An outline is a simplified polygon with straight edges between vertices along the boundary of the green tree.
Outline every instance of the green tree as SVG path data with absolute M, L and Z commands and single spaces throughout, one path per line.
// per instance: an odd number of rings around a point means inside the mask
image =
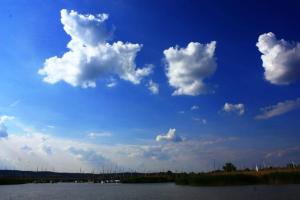
M 236 167 L 231 163 L 225 163 L 224 167 L 223 165 L 223 170 L 226 172 L 231 172 L 236 171 Z

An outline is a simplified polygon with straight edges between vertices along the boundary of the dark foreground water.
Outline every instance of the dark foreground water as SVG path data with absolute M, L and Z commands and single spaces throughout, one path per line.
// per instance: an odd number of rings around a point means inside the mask
M 74 183 L 58 183 L 56 184 L 30 184 L 20 185 L 0 186 L 0 199 L 11 200 L 15 199 L 46 200 L 91 200 L 95 199 L 116 200 L 197 200 L 275 200 L 300 200 L 300 185 L 265 186 L 246 186 L 224 187 L 202 187 L 180 186 L 173 184 L 88 184 L 82 183 L 78 184 Z

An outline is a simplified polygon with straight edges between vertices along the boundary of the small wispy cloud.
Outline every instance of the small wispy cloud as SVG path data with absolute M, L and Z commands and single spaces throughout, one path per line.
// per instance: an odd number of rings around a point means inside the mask
M 2 116 L 0 116 L 0 124 L 10 120 L 12 120 L 16 117 L 12 116 L 4 115 Z
M 110 78 L 107 84 L 105 85 L 109 88 L 111 88 L 116 86 L 117 84 L 117 80 L 113 78 Z
M 147 85 L 148 88 L 152 94 L 158 94 L 159 92 L 159 84 L 154 82 L 155 81 L 150 80 L 148 84 Z
M 240 103 L 237 104 L 225 103 L 222 110 L 225 112 L 230 113 L 235 113 L 239 115 L 243 115 L 245 112 L 245 108 L 244 104 Z
M 195 121 L 201 122 L 203 125 L 207 124 L 207 120 L 205 119 L 203 119 L 195 117 L 191 119 L 193 119 Z
M 297 100 L 289 100 L 282 102 L 278 102 L 276 105 L 272 105 L 264 108 L 261 108 L 262 114 L 256 116 L 255 119 L 260 120 L 264 120 L 268 119 L 284 114 L 293 110 L 298 109 L 300 108 L 300 98 L 295 99 Z
M 298 146 L 294 146 L 296 147 L 291 147 L 284 149 L 280 149 L 270 152 L 265 155 L 266 158 L 275 157 L 282 157 L 288 155 L 286 154 L 297 153 L 297 154 L 300 153 L 300 147 Z
M 103 137 L 111 137 L 112 135 L 112 133 L 108 132 L 91 132 L 89 133 L 88 134 L 89 139 L 90 138 Z
M 198 105 L 194 105 L 189 109 L 192 110 L 198 110 L 199 108 L 199 106 Z
M 21 101 L 19 100 L 17 100 L 8 105 L 9 108 L 12 108 L 17 106 Z

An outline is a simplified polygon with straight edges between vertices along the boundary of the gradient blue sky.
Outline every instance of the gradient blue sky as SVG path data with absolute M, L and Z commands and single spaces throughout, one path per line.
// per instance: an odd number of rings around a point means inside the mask
M 23 162 L 22 169 L 35 169 L 36 166 L 63 171 L 75 171 L 82 167 L 88 170 L 105 166 L 117 165 L 126 168 L 157 170 L 171 168 L 181 170 L 207 170 L 212 168 L 211 161 L 216 158 L 221 163 L 225 161 L 232 161 L 238 164 L 251 166 L 268 160 L 269 164 L 284 164 L 291 161 L 300 162 L 300 109 L 299 70 L 292 71 L 297 80 L 287 84 L 273 84 L 265 78 L 261 54 L 256 45 L 259 36 L 272 31 L 277 38 L 292 42 L 300 41 L 300 25 L 298 14 L 299 3 L 295 1 L 219 1 L 140 1 L 136 0 L 96 1 L 53 1 L 49 0 L 39 1 L 9 1 L 3 0 L 0 7 L 0 116 L 11 116 L 11 118 L 0 121 L 5 128 L 6 136 L 0 139 L 5 153 L 0 154 L 0 167 L 19 167 Z M 154 65 L 153 73 L 143 78 L 138 85 L 116 77 L 117 85 L 111 88 L 107 87 L 105 78 L 98 78 L 96 88 L 75 87 L 63 81 L 52 84 L 45 82 L 38 72 L 44 65 L 46 59 L 55 56 L 61 57 L 67 50 L 66 46 L 71 37 L 64 31 L 60 13 L 62 9 L 73 10 L 81 14 L 91 14 L 108 13 L 107 25 L 115 29 L 110 43 L 117 41 L 136 43 L 143 45 L 135 60 L 138 67 L 148 63 Z M 172 95 L 175 89 L 168 82 L 164 50 L 177 45 L 184 49 L 191 41 L 206 44 L 212 41 L 217 41 L 215 55 L 217 66 L 216 72 L 204 80 L 214 91 L 197 95 Z M 58 165 L 40 162 L 39 159 L 64 159 L 55 154 L 64 150 L 70 157 L 70 162 Z M 268 107 L 280 113 L 262 120 L 254 118 L 264 112 L 260 109 Z M 181 139 L 168 138 L 163 141 L 156 141 L 158 134 L 164 135 L 172 128 L 176 128 L 176 137 Z M 159 94 L 153 94 L 148 90 L 147 85 L 150 78 L 159 85 Z M 236 104 L 243 104 L 244 114 L 239 114 L 239 109 L 235 110 Z M 225 103 L 232 105 L 231 109 L 224 110 Z M 108 153 L 109 146 L 119 153 Z M 299 47 L 295 60 L 300 61 Z M 14 152 L 21 161 L 15 161 L 15 155 L 10 152 Z M 182 154 L 184 148 L 193 149 Z M 151 167 L 151 159 L 158 164 Z M 175 160 L 176 156 L 182 156 L 182 160 Z M 125 157 L 132 158 L 136 165 Z M 200 108 L 192 110 L 193 105 Z M 119 154 L 125 149 L 123 157 Z M 66 144 L 65 150 L 60 144 Z M 71 169 L 75 162 L 76 169 Z M 284 106 L 277 110 L 278 105 Z M 139 149 L 138 156 L 134 153 Z

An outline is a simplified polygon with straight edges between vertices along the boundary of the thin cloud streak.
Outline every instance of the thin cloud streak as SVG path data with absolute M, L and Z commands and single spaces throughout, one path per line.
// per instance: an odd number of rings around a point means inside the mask
M 255 118 L 255 119 L 260 120 L 265 120 L 278 116 L 282 115 L 296 109 L 299 109 L 300 107 L 300 98 L 295 99 L 297 100 L 289 100 L 282 102 L 277 103 L 276 105 L 272 105 L 264 108 L 261 108 L 262 114 L 257 115 Z

